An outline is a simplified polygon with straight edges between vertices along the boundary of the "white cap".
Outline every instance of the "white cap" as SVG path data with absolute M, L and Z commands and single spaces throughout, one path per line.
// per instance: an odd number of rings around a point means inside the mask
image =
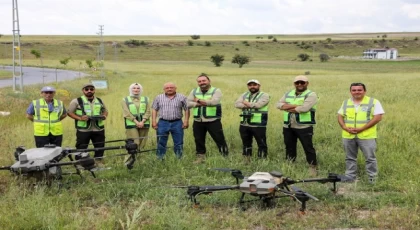
M 248 81 L 247 84 L 248 85 L 250 83 L 255 83 L 259 85 L 261 85 L 259 81 L 255 79 L 252 79 Z

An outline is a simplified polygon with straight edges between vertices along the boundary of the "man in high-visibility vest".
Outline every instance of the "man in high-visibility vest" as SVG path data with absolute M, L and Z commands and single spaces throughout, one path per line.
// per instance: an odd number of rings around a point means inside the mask
M 267 158 L 267 151 L 268 151 L 266 139 L 266 128 L 268 120 L 268 105 L 270 98 L 268 94 L 260 91 L 260 81 L 253 79 L 247 82 L 248 92 L 243 93 L 235 102 L 235 107 L 242 110 L 240 115 L 241 119 L 240 126 L 239 130 L 243 145 L 243 154 L 245 157 L 247 164 L 252 156 L 252 143 L 254 137 L 258 146 L 258 159 Z
M 68 115 L 75 120 L 76 134 L 76 149 L 84 149 L 88 148 L 89 142 L 92 141 L 93 146 L 96 148 L 101 148 L 105 146 L 105 131 L 104 120 L 108 117 L 108 112 L 102 100 L 95 96 L 95 85 L 89 83 L 82 86 L 83 96 L 72 100 L 70 103 L 68 110 Z M 103 164 L 102 158 L 104 154 L 104 150 L 97 150 L 94 155 L 95 159 L 99 164 Z
M 294 82 L 295 89 L 288 92 L 280 99 L 277 105 L 278 109 L 283 110 L 283 131 L 284 141 L 286 148 L 286 159 L 294 162 L 297 156 L 297 138 L 301 143 L 305 153 L 307 162 L 310 166 L 310 171 L 312 175 L 317 175 L 317 163 L 318 165 L 315 148 L 314 150 L 312 139 L 314 131 L 314 125 L 316 124 L 315 117 L 316 108 L 318 101 L 316 93 L 308 89 L 309 82 L 307 76 L 300 75 L 295 77 Z
M 56 91 L 54 87 L 46 86 L 41 89 L 41 94 L 42 98 L 32 101 L 28 108 L 26 113 L 26 117 L 33 122 L 34 128 L 34 134 L 36 147 L 39 148 L 43 147 L 48 144 L 53 144 L 57 146 L 61 146 L 62 142 L 63 130 L 61 119 L 62 120 L 68 115 L 64 107 L 63 102 L 54 98 Z
M 223 131 L 221 120 L 222 114 L 221 100 L 222 94 L 221 90 L 212 86 L 209 78 L 206 74 L 202 73 L 197 78 L 198 87 L 192 90 L 187 99 L 188 103 L 188 107 L 192 108 L 194 117 L 193 130 L 196 148 L 196 152 L 197 160 L 193 163 L 202 163 L 205 159 L 206 150 L 205 141 L 207 132 L 208 132 L 218 147 L 220 153 L 224 156 L 228 156 L 228 149 Z
M 385 113 L 380 102 L 376 99 L 366 96 L 366 86 L 362 83 L 352 83 L 350 86 L 350 92 L 352 96 L 350 99 L 344 101 L 338 112 L 338 122 L 342 129 L 343 145 L 346 153 L 346 157 L 345 161 L 346 165 L 346 170 L 345 175 L 349 178 L 349 182 L 356 180 L 357 166 L 357 161 L 358 149 L 360 148 L 364 155 L 366 164 L 366 169 L 369 179 L 369 183 L 375 183 L 378 173 L 377 162 L 375 154 L 377 145 L 376 143 L 377 133 L 377 125 L 382 119 L 383 114 Z

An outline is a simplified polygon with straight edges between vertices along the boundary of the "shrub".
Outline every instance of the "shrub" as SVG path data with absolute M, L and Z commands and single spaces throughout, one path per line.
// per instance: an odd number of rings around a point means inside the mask
M 237 51 L 241 50 L 239 48 L 235 48 L 236 52 Z
M 92 68 L 93 66 L 93 61 L 89 59 L 88 59 L 85 61 L 89 68 Z
M 211 42 L 207 41 L 205 41 L 205 46 L 210 47 L 211 46 Z
M 194 42 L 190 40 L 188 40 L 187 43 L 188 46 L 193 46 L 194 44 Z
M 249 57 L 244 55 L 236 54 L 232 59 L 231 63 L 238 64 L 240 69 L 241 68 L 244 64 L 248 64 L 250 62 L 250 58 Z
M 243 43 L 245 46 L 249 46 L 251 45 L 247 42 L 249 41 L 242 41 L 242 45 Z
M 307 61 L 308 60 L 310 56 L 309 55 L 305 53 L 302 53 L 297 56 L 301 61 Z
M 416 37 L 415 36 L 414 41 L 417 41 L 418 39 L 418 37 Z
M 214 54 L 216 55 L 212 55 L 210 58 L 212 63 L 213 62 L 216 67 L 220 67 L 222 64 L 224 60 L 224 55 Z
M 128 40 L 124 42 L 125 45 L 133 47 L 134 46 L 142 46 L 146 45 L 146 42 L 132 39 Z
M 272 39 L 273 42 L 277 42 L 277 39 L 275 38 Z
M 200 39 L 200 35 L 191 35 L 190 37 L 194 40 L 196 40 Z
M 326 41 L 327 43 L 331 43 L 332 41 L 332 39 L 331 38 L 327 38 Z
M 35 57 L 36 58 L 40 58 L 41 56 L 41 55 L 40 51 L 33 49 L 33 51 L 32 49 L 30 53 L 34 55 Z
M 268 38 L 269 39 L 273 39 L 275 37 L 273 35 L 269 35 Z
M 320 61 L 322 62 L 326 62 L 330 59 L 329 55 L 325 54 L 326 53 L 321 53 L 319 56 Z
M 71 57 L 66 57 L 68 58 L 65 58 L 61 60 L 59 60 L 59 63 L 65 66 L 66 67 L 68 63 L 71 59 Z

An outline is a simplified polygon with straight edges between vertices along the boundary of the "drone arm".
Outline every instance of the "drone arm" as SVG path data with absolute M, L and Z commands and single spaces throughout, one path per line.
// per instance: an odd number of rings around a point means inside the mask
M 211 194 L 211 193 L 216 191 L 233 190 L 239 189 L 239 186 L 237 185 L 235 186 L 188 186 L 187 189 L 188 187 L 187 193 L 189 197 L 189 199 L 197 205 L 199 204 L 196 200 L 196 196 L 204 194 Z
M 1 165 L 0 170 L 10 170 L 11 168 L 11 166 L 2 166 Z

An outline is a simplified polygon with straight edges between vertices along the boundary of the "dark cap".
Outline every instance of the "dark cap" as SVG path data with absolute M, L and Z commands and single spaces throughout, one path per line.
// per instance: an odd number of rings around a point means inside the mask
M 48 86 L 44 86 L 41 90 L 41 92 L 56 92 L 56 89 L 54 87 Z
M 82 88 L 83 89 L 87 87 L 91 87 L 95 88 L 95 86 L 91 83 L 86 83 L 88 84 L 84 84 Z

